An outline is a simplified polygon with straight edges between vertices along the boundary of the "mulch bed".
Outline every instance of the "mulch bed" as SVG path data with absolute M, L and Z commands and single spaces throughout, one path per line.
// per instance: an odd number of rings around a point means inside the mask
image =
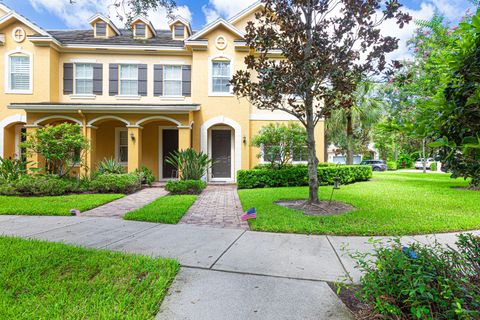
M 476 191 L 480 191 L 480 187 L 469 186 L 467 187 L 454 187 L 455 189 L 464 190 Z
M 360 288 L 356 286 L 341 287 L 340 292 L 338 292 L 338 288 L 337 284 L 328 282 L 328 284 L 332 290 L 333 290 L 346 306 L 354 315 L 357 320 L 378 319 L 384 319 L 383 317 L 374 313 L 372 307 L 368 304 L 359 299 L 355 295 L 356 291 Z
M 355 209 L 353 206 L 342 202 L 331 201 L 322 201 L 318 204 L 308 204 L 306 200 L 302 199 L 296 200 L 282 200 L 275 202 L 278 205 L 286 207 L 292 209 L 303 211 L 305 215 L 312 216 L 322 216 L 339 215 L 351 211 Z

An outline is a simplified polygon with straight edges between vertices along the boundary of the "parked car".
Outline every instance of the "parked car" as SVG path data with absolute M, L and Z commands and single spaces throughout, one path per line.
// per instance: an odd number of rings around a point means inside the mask
M 361 165 L 367 165 L 371 166 L 373 171 L 386 171 L 387 169 L 387 165 L 385 161 L 383 160 L 365 160 L 361 162 Z
M 423 158 L 420 158 L 416 160 L 415 164 L 415 168 L 421 170 L 419 169 L 423 169 Z M 437 161 L 434 160 L 436 159 L 431 158 L 427 158 L 426 161 L 426 168 L 429 169 L 431 168 L 431 164 Z

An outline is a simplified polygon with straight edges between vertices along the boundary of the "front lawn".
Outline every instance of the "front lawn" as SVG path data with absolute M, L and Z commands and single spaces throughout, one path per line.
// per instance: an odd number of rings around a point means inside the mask
M 169 286 L 179 269 L 179 264 L 174 260 L 124 254 L 120 253 L 81 248 L 61 244 L 4 237 L 0 237 L 0 319 L 153 319 Z
M 161 197 L 149 204 L 137 210 L 127 213 L 123 218 L 127 220 L 131 220 L 153 222 L 171 224 L 176 224 L 188 210 L 198 197 L 195 195 L 171 195 L 167 196 Z
M 7 196 L 0 196 L 0 215 L 41 215 L 64 216 L 71 216 L 70 209 L 77 209 L 82 212 L 123 197 L 121 194 L 78 194 L 76 195 L 55 196 L 33 197 Z
M 454 187 L 468 186 L 462 179 L 453 180 L 446 174 L 398 173 L 375 173 L 372 181 L 343 186 L 335 191 L 333 200 L 347 202 L 357 209 L 342 215 L 321 217 L 305 216 L 301 211 L 285 208 L 273 202 L 284 199 L 308 199 L 308 187 L 301 187 L 238 190 L 244 210 L 255 206 L 257 210 L 257 219 L 249 220 L 251 229 L 259 231 L 314 234 L 363 235 L 405 235 L 480 229 L 480 192 L 459 189 Z M 320 187 L 319 194 L 322 200 L 329 200 L 332 186 Z

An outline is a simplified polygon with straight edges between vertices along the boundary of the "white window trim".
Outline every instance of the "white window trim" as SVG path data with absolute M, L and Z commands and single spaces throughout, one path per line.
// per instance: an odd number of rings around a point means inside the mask
M 134 33 L 134 37 L 141 38 L 142 38 L 146 39 L 147 37 L 147 26 L 146 24 L 142 22 L 143 23 L 139 23 L 135 24 L 133 32 Z M 144 31 L 144 35 L 139 35 L 138 37 L 137 33 L 136 35 L 137 29 L 138 24 L 143 24 L 145 27 Z
M 91 99 L 95 99 L 96 95 L 93 93 L 94 77 L 94 67 L 92 63 L 86 62 L 76 62 L 75 64 L 74 62 L 73 79 L 74 77 L 73 90 L 74 94 L 70 97 L 82 99 L 83 98 Z M 92 83 L 92 93 L 83 93 L 81 94 L 76 92 L 77 88 L 76 83 L 77 82 L 76 69 L 78 64 L 89 65 L 93 66 L 92 67 L 92 79 L 91 77 Z M 83 80 L 90 80 L 88 79 L 80 79 Z
M 30 52 L 19 49 L 18 49 L 7 52 L 5 55 L 5 83 L 4 81 L 5 87 L 5 93 L 10 94 L 33 94 L 33 56 Z M 10 56 L 14 54 L 24 54 L 28 56 L 30 60 L 29 81 L 29 90 L 15 90 L 10 88 Z
M 230 91 L 228 92 L 214 92 L 213 89 L 213 62 L 217 60 L 223 61 L 228 60 L 230 63 L 230 79 L 232 78 L 234 69 L 233 68 L 233 59 L 230 57 L 226 55 L 221 55 L 217 56 L 211 57 L 209 58 L 208 75 L 208 95 L 211 96 L 225 97 L 229 97 L 233 96 L 233 90 L 231 85 L 230 87 Z
M 127 162 L 123 162 L 119 161 L 120 151 L 120 144 L 119 146 L 120 140 L 120 132 L 127 132 L 127 140 L 128 138 L 128 129 L 126 128 L 120 127 L 116 127 L 115 130 L 115 161 L 116 161 L 122 165 L 128 165 L 128 155 L 127 158 Z M 127 145 L 128 147 L 128 142 Z
M 270 161 L 265 161 L 264 156 L 264 145 L 262 144 L 260 148 L 260 154 L 261 154 L 259 163 L 262 164 L 269 164 L 272 162 Z M 302 161 L 295 161 L 294 162 L 293 157 L 292 160 L 288 163 L 293 165 L 298 164 L 308 164 L 308 160 Z M 275 161 L 275 163 L 278 163 L 278 161 Z
M 138 63 L 121 63 L 119 64 L 118 73 L 118 94 L 116 97 L 120 99 L 138 99 L 141 97 L 138 93 Z M 137 94 L 122 94 L 121 89 L 121 84 L 122 80 L 121 75 L 121 70 L 122 66 L 128 66 L 126 65 L 132 66 L 132 65 L 137 67 L 137 75 L 136 79 L 137 83 Z M 135 80 L 133 79 L 123 79 L 127 81 L 131 80 Z
M 162 75 L 162 81 L 163 93 L 162 97 L 169 98 L 184 98 L 183 93 L 183 75 L 182 64 L 164 64 L 162 69 L 163 74 Z M 165 66 L 175 66 L 180 67 L 180 75 L 181 75 L 180 79 L 181 85 L 181 91 L 180 95 L 167 95 L 163 94 L 165 93 Z
M 21 143 L 22 137 L 22 133 L 21 131 L 24 126 L 23 124 L 17 124 L 19 125 L 15 125 L 15 153 L 14 155 L 16 160 L 21 159 L 22 154 L 20 145 Z

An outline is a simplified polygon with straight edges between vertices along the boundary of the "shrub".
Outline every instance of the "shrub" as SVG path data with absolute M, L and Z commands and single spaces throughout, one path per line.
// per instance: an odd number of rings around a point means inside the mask
M 414 167 L 415 157 L 412 156 L 406 153 L 400 153 L 398 156 L 397 164 L 397 168 L 404 168 L 402 169 L 408 168 L 412 168 Z
M 362 299 L 371 304 L 376 312 L 390 319 L 480 319 L 480 238 L 470 234 L 458 235 L 457 250 L 436 243 L 432 246 L 423 245 L 415 242 L 408 247 L 402 247 L 398 239 L 393 242 L 393 246 L 377 245 L 373 254 L 354 254 L 358 267 L 365 274 L 361 279 L 361 288 L 357 294 Z
M 9 188 L 5 187 L 1 192 L 5 195 L 10 195 L 15 194 L 27 196 L 57 196 L 72 193 L 83 192 L 81 184 L 78 180 L 69 178 L 62 178 L 52 175 L 24 175 L 17 181 L 11 183 Z M 7 194 L 13 190 L 15 192 Z
M 296 123 L 291 122 L 287 124 L 271 123 L 262 127 L 257 135 L 253 136 L 251 140 L 251 145 L 262 149 L 262 152 L 257 155 L 257 158 L 263 158 L 264 160 L 269 162 L 269 167 L 275 167 L 280 169 L 285 167 L 293 160 L 294 156 L 298 156 L 303 159 L 307 158 L 306 140 L 307 136 L 305 128 Z
M 97 170 L 96 175 L 101 174 L 121 174 L 125 173 L 125 169 L 123 165 L 116 161 L 112 158 L 108 158 L 110 159 L 105 159 L 98 163 L 98 167 Z
M 136 169 L 135 172 L 138 176 L 139 174 L 142 184 L 148 184 L 150 187 L 156 178 L 155 177 L 152 170 L 147 167 L 143 165 L 142 166 L 140 169 Z
M 134 192 L 140 189 L 141 185 L 140 179 L 138 175 L 133 173 L 127 174 L 107 174 L 99 175 L 92 180 L 90 184 L 90 187 L 92 191 L 100 193 L 120 193 L 129 194 Z
M 8 159 L 4 159 L 0 156 L 0 178 L 1 178 L 7 181 L 15 181 L 19 179 L 22 175 L 26 174 L 27 161 L 26 163 L 26 161 L 14 159 L 15 160 Z
M 26 148 L 28 154 L 35 153 L 42 155 L 46 162 L 45 172 L 61 176 L 67 176 L 72 168 L 77 164 L 81 162 L 81 153 L 89 148 L 88 139 L 82 134 L 80 126 L 76 124 L 64 123 L 52 126 L 48 125 L 42 128 L 38 128 L 34 132 L 27 135 L 26 141 L 22 143 L 22 147 Z
M 273 187 L 308 186 L 308 168 L 305 166 L 294 166 L 285 169 L 273 170 L 265 169 L 241 170 L 237 172 L 237 184 L 239 189 L 245 189 Z M 344 165 L 340 166 L 318 167 L 318 177 L 320 185 L 332 185 L 336 176 L 340 177 L 340 184 L 346 184 L 369 180 L 372 176 L 372 170 L 370 166 Z
M 165 189 L 174 195 L 185 194 L 200 194 L 206 186 L 206 182 L 202 180 L 171 180 L 166 183 Z
M 433 171 L 437 171 L 437 164 L 436 162 L 432 162 L 430 166 L 430 170 Z
M 174 151 L 165 161 L 170 164 L 176 168 L 179 174 L 179 178 L 182 180 L 199 180 L 205 175 L 207 171 L 212 165 L 212 160 L 207 157 L 209 156 L 201 152 L 197 153 L 194 149 L 190 148 L 189 149 L 180 151 Z
M 393 161 L 387 161 L 387 169 L 390 171 L 396 171 L 398 169 L 397 164 L 397 162 Z

